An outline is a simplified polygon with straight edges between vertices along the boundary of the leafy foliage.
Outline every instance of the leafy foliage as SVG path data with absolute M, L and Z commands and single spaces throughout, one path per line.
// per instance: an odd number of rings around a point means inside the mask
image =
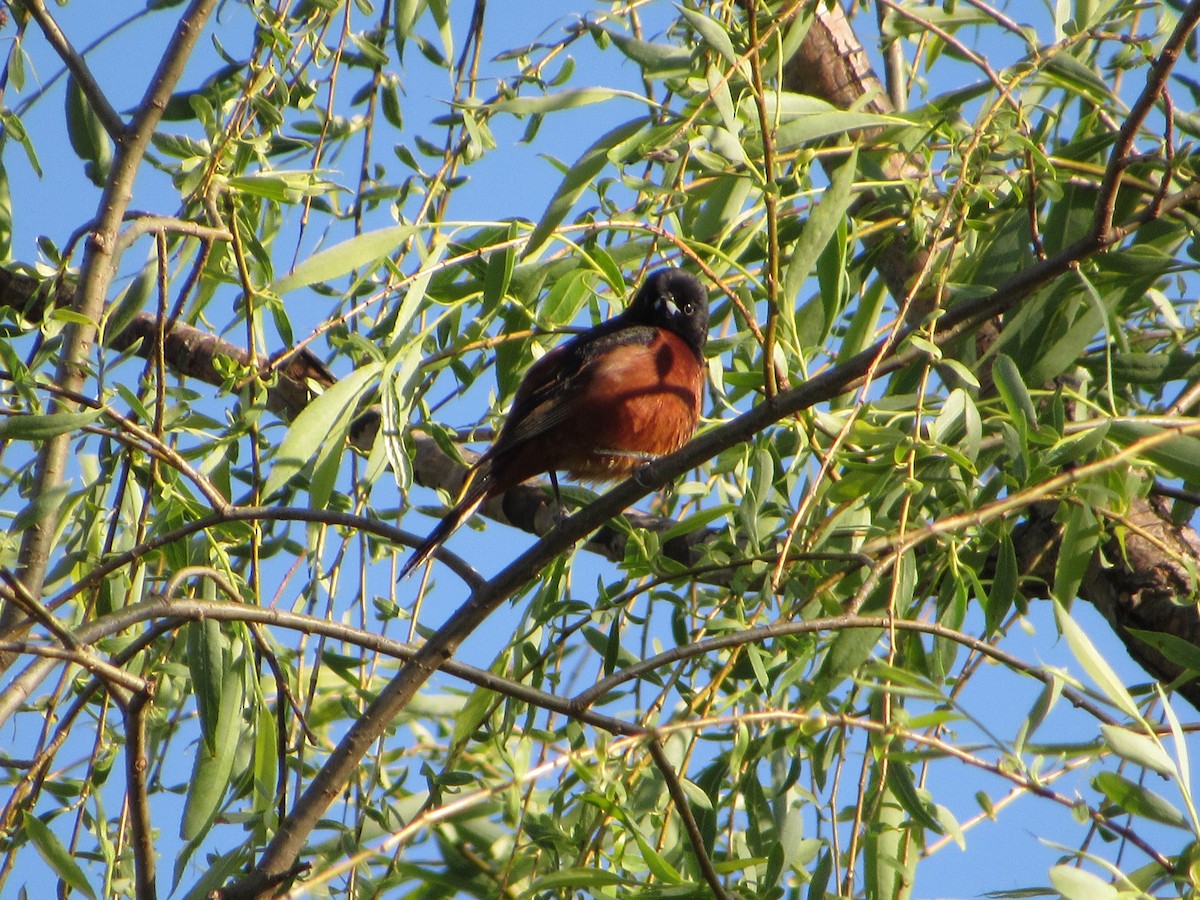
M 1194 4 L 1061 4 L 1026 23 L 989 4 L 878 3 L 880 62 L 891 61 L 887 98 L 861 84 L 854 104 L 802 79 L 793 62 L 842 19 L 825 4 L 607 4 L 551 21 L 444 2 L 222 4 L 180 85 L 135 35 L 208 19 L 213 3 L 151 3 L 108 40 L 124 56 L 121 72 L 89 67 L 53 41 L 48 10 L 34 1 L 13 7 L 0 190 L 0 246 L 8 257 L 0 367 L 7 377 L 0 504 L 9 522 L 0 567 L 6 631 L 0 884 L 17 888 L 53 878 L 83 896 L 155 895 L 156 887 L 188 896 L 247 884 L 247 867 L 309 891 L 424 896 L 907 896 L 941 891 L 939 862 L 962 848 L 973 894 L 1194 897 L 1200 875 L 1184 701 L 1199 660 L 1192 639 L 1146 623 L 1119 631 L 1153 649 L 1178 673 L 1145 686 L 1086 605 L 1126 594 L 1192 608 L 1197 551 L 1187 538 L 1197 472 L 1196 175 Z M 623 305 L 641 274 L 665 261 L 701 272 L 714 289 L 708 415 L 700 440 L 621 489 L 637 500 L 673 477 L 640 518 L 618 519 L 601 538 L 615 565 L 576 540 L 605 519 L 586 485 L 564 492 L 583 512 L 538 543 L 495 522 L 448 545 L 470 558 L 396 584 L 396 565 L 462 482 L 464 445 L 487 435 L 534 355 Z M 70 184 L 84 199 L 67 222 L 40 223 L 38 205 Z M 1012 823 L 1003 874 L 987 868 L 992 830 Z M 544 530 L 556 512 L 547 499 L 511 520 Z M 63 33 L 79 47 L 101 33 L 96 11 Z M 26 78 L 31 59 L 44 74 L 66 63 L 65 89 Z M 169 95 L 134 107 L 111 98 L 165 85 Z M 1162 552 L 1159 569 L 1135 563 L 1148 546 Z M 848 25 L 867 41 L 875 10 Z M 61 126 L 38 114 L 62 98 Z

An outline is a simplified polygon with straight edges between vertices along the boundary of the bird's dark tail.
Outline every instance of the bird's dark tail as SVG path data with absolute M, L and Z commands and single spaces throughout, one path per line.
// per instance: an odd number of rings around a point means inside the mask
M 492 480 L 490 467 L 484 471 L 476 470 L 472 472 L 459 500 L 434 528 L 422 543 L 415 549 L 402 568 L 399 577 L 403 579 L 428 560 L 441 544 L 463 524 L 478 508 L 488 495 Z

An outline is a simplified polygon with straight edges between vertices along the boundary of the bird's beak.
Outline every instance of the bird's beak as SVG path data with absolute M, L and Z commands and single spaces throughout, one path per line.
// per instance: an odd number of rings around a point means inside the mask
M 661 307 L 665 309 L 670 316 L 676 316 L 680 313 L 680 309 L 669 295 L 661 297 L 659 302 Z

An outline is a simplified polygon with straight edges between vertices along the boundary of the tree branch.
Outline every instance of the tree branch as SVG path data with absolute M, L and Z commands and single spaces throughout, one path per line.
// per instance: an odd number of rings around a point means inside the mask
M 114 275 L 114 253 L 118 231 L 131 198 L 134 180 L 141 166 L 146 149 L 202 27 L 218 0 L 192 0 L 180 19 L 152 81 L 118 144 L 111 171 L 101 197 L 94 232 L 86 244 L 79 285 L 73 308 L 80 318 L 66 326 L 54 383 L 64 390 L 77 393 L 84 384 L 86 369 L 84 363 L 95 336 L 96 328 L 105 308 L 107 292 Z M 18 576 L 31 596 L 41 596 L 52 545 L 54 509 L 48 509 L 22 531 Z M 65 433 L 47 440 L 38 455 L 32 489 L 35 496 L 47 496 L 64 478 L 72 435 Z M 7 632 L 19 619 L 19 611 L 6 604 L 0 615 L 0 633 Z M 52 407 L 70 409 L 70 405 L 56 401 Z M 71 59 L 64 56 L 64 62 L 71 66 Z

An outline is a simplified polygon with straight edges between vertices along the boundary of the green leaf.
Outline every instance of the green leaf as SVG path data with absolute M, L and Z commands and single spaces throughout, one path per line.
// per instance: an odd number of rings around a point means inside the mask
M 63 882 L 94 900 L 96 896 L 83 871 L 65 846 L 44 822 L 27 811 L 22 811 L 22 829 L 43 859 L 53 870 Z
M 937 821 L 928 801 L 919 792 L 912 778 L 912 772 L 909 766 L 894 760 L 887 768 L 887 781 L 893 795 L 901 806 L 918 825 L 939 835 L 943 833 L 942 825 Z
M 780 306 L 793 336 L 797 333 L 794 318 L 795 304 L 787 299 L 797 297 L 803 284 L 810 276 L 818 258 L 838 231 L 853 197 L 853 188 L 857 171 L 857 145 L 848 158 L 833 171 L 829 187 L 824 191 L 819 201 L 810 211 L 802 231 L 793 248 L 785 269 L 782 293 L 783 301 Z
M 1051 885 L 1067 900 L 1114 900 L 1118 895 L 1116 888 L 1102 879 L 1091 873 L 1073 866 L 1062 864 L 1051 867 L 1049 874 Z
M 61 518 L 63 506 L 70 494 L 70 483 L 64 482 L 34 496 L 32 500 L 19 512 L 10 525 L 8 530 L 10 534 L 17 534 L 34 523 L 49 519 L 56 522 Z
M 488 260 L 484 283 L 482 303 L 484 309 L 495 309 L 507 292 L 511 282 L 516 258 L 515 246 L 510 244 L 501 251 L 491 253 Z M 510 241 L 518 235 L 518 226 L 515 222 L 509 225 L 508 236 Z
M 692 9 L 676 4 L 677 9 L 707 45 L 718 53 L 730 66 L 735 66 L 739 63 L 738 56 L 728 32 L 720 23 L 697 10 Z
M 636 92 L 612 88 L 591 87 L 569 89 L 537 97 L 529 97 L 519 96 L 499 101 L 491 105 L 490 109 L 496 112 L 505 112 L 517 115 L 542 114 L 567 109 L 572 109 L 595 104 L 618 98 L 632 100 L 649 105 L 653 108 L 659 108 L 659 104 L 655 103 L 644 95 Z
M 192 777 L 189 781 L 179 836 L 188 841 L 198 838 L 210 828 L 231 785 L 231 776 L 241 735 L 244 729 L 243 714 L 244 682 L 243 678 L 244 656 L 234 664 L 228 665 L 223 674 L 220 690 L 220 703 L 212 743 L 202 740 L 198 742 Z
M 990 17 L 983 11 L 964 6 L 950 5 L 905 4 L 906 15 L 890 14 L 884 20 L 883 34 L 890 39 L 916 34 L 925 35 L 932 38 L 931 24 L 947 32 L 952 33 L 964 27 L 988 25 Z
M 203 739 L 211 749 L 214 744 L 221 704 L 221 691 L 226 660 L 230 650 L 230 643 L 223 630 L 220 622 L 212 619 L 203 619 L 186 624 L 186 656 Z
M 596 24 L 591 24 L 591 32 L 594 37 L 605 40 L 610 40 L 619 51 L 639 66 L 646 76 L 660 78 L 688 72 L 691 68 L 692 54 L 690 50 L 673 44 L 663 44 L 648 42 L 613 29 L 608 29 Z
M 1015 743 L 1017 752 L 1021 752 L 1025 744 L 1032 736 L 1044 721 L 1061 695 L 1063 684 L 1062 679 L 1058 677 L 1052 677 L 1049 682 L 1045 683 L 1027 717 L 1020 727 L 1018 739 Z
M 273 818 L 279 772 L 279 746 L 276 722 L 268 705 L 262 697 L 256 699 L 257 720 L 253 763 L 254 809 L 259 816 Z
M 112 146 L 104 127 L 76 79 L 71 74 L 67 80 L 66 102 L 67 131 L 70 144 L 77 156 L 86 163 L 85 172 L 93 183 L 101 187 L 105 184 L 113 157 Z
M 1019 569 L 1014 544 L 1007 528 L 1001 535 L 997 545 L 996 563 L 991 588 L 986 599 L 985 611 L 986 619 L 986 633 L 993 636 L 1002 624 L 1017 595 Z
M 768 93 L 764 98 L 768 119 L 779 123 L 774 132 L 775 150 L 782 152 L 800 147 L 814 141 L 863 129 L 876 129 L 890 126 L 911 124 L 902 119 L 885 115 L 843 110 L 825 101 L 812 96 L 783 91 Z M 751 99 L 747 98 L 742 101 L 741 117 L 747 121 L 757 123 L 758 116 Z
M 1073 94 L 1081 94 L 1090 98 L 1092 102 L 1106 108 L 1121 109 L 1122 105 L 1106 81 L 1090 67 L 1074 57 L 1069 51 L 1060 51 L 1050 55 L 1040 71 L 1051 80 L 1062 85 Z
M 1066 503 L 1066 520 L 1055 568 L 1053 595 L 1064 606 L 1069 605 L 1076 597 L 1083 579 L 1096 554 L 1102 533 L 1096 516 L 1090 506 L 1082 503 Z
M 680 874 L 662 855 L 658 853 L 642 834 L 638 823 L 630 814 L 628 809 L 598 794 L 590 793 L 583 798 L 588 802 L 604 810 L 624 824 L 627 835 L 632 834 L 651 873 L 668 885 L 681 885 L 685 881 Z
M 1065 464 L 1078 464 L 1088 461 L 1095 450 L 1103 441 L 1109 431 L 1109 422 L 1105 420 L 1094 427 L 1090 427 L 1081 432 L 1060 440 L 1042 454 L 1042 460 L 1046 465 L 1056 468 Z
M 305 259 L 289 274 L 275 281 L 271 287 L 272 291 L 281 296 L 295 289 L 317 283 L 331 281 L 353 271 L 390 255 L 420 230 L 413 225 L 397 225 L 361 234 Z
M 1169 825 L 1186 829 L 1187 823 L 1184 815 L 1162 796 L 1114 772 L 1102 772 L 1094 778 L 1093 783 L 1108 799 L 1131 814 Z
M 103 414 L 103 410 L 93 409 L 80 412 L 41 414 L 16 414 L 0 419 L 0 440 L 18 440 L 41 441 L 66 433 L 80 430 L 98 420 Z
M 574 867 L 567 867 L 540 877 L 531 883 L 521 896 L 526 897 L 538 897 L 547 895 L 566 888 L 569 893 L 579 890 L 585 891 L 589 888 L 600 888 L 621 885 L 635 887 L 638 883 L 607 870 L 594 868 Z M 606 896 L 607 892 L 597 895 Z
M 1002 400 L 1016 426 L 1023 432 L 1028 428 L 1035 428 L 1037 424 L 1037 413 L 1019 369 L 1013 359 L 1003 354 L 998 354 L 993 364 L 993 379 Z
M 6 167 L 0 161 L 0 262 L 9 261 L 11 254 L 13 211 L 11 188 Z M 13 58 L 21 54 L 12 54 Z
M 454 715 L 454 727 L 452 735 L 452 744 L 458 744 L 469 739 L 480 725 L 488 718 L 496 702 L 496 692 L 483 688 L 476 688 L 467 699 L 460 711 Z
M 679 778 L 680 787 L 687 796 L 691 804 L 701 810 L 709 812 L 713 811 L 713 806 L 712 801 L 708 794 L 698 785 L 686 778 Z
M 812 879 L 806 893 L 806 900 L 825 900 L 827 888 L 832 875 L 833 867 L 832 851 L 827 849 L 822 855 L 812 873 Z
M 346 433 L 361 396 L 378 377 L 383 363 L 369 363 L 340 380 L 304 408 L 292 424 L 277 451 L 262 494 L 264 499 L 270 498 L 320 451 L 311 487 L 313 508 L 323 508 L 331 495 L 334 479 L 343 454 Z
M 1027 383 L 1035 385 L 1046 384 L 1076 364 L 1088 347 L 1095 339 L 1097 332 L 1104 328 L 1107 313 L 1105 305 L 1116 301 L 1107 297 L 1098 302 L 1088 303 L 1079 310 L 1077 315 L 1070 319 L 1065 316 L 1055 316 L 1050 319 L 1042 335 L 1042 345 L 1030 362 L 1025 375 Z M 1058 296 L 1051 291 L 1046 298 L 1051 302 Z
M 42 178 L 44 174 L 36 152 L 23 123 L 18 116 L 8 110 L 0 110 L 0 126 L 7 137 L 17 140 L 25 151 L 27 159 L 38 178 Z
M 874 337 L 879 318 L 888 295 L 881 289 L 866 291 L 856 306 L 854 313 L 838 351 L 839 360 L 847 359 L 866 347 Z M 837 243 L 829 245 L 829 249 L 836 247 Z
M 1200 483 L 1200 438 L 1187 435 L 1179 435 L 1140 452 L 1140 456 L 1148 460 L 1165 473 L 1191 483 Z M 1164 429 L 1158 426 L 1124 421 L 1115 421 L 1110 424 L 1108 434 L 1115 442 L 1124 447 L 1130 447 L 1139 440 L 1161 433 Z
M 1142 717 L 1135 702 L 1119 678 L 1082 629 L 1071 617 L 1062 604 L 1055 599 L 1054 606 L 1056 619 L 1060 630 L 1066 639 L 1071 652 L 1079 663 L 1110 701 L 1135 721 L 1142 722 Z
M 1176 635 L 1166 633 L 1130 628 L 1129 633 L 1158 650 L 1169 660 L 1189 672 L 1200 673 L 1200 648 L 1191 642 Z
M 428 5 L 437 28 L 442 45 L 442 52 L 446 60 L 454 59 L 454 45 L 452 28 L 450 20 L 449 0 L 428 0 Z
M 1134 764 L 1151 770 L 1168 777 L 1174 777 L 1178 774 L 1175 765 L 1160 743 L 1148 735 L 1138 733 L 1116 725 L 1101 723 L 1100 728 L 1108 745 L 1118 756 Z
M 850 628 L 841 632 L 834 638 L 817 674 L 806 691 L 807 703 L 818 703 L 848 677 L 854 674 L 870 656 L 882 633 L 882 629 Z

